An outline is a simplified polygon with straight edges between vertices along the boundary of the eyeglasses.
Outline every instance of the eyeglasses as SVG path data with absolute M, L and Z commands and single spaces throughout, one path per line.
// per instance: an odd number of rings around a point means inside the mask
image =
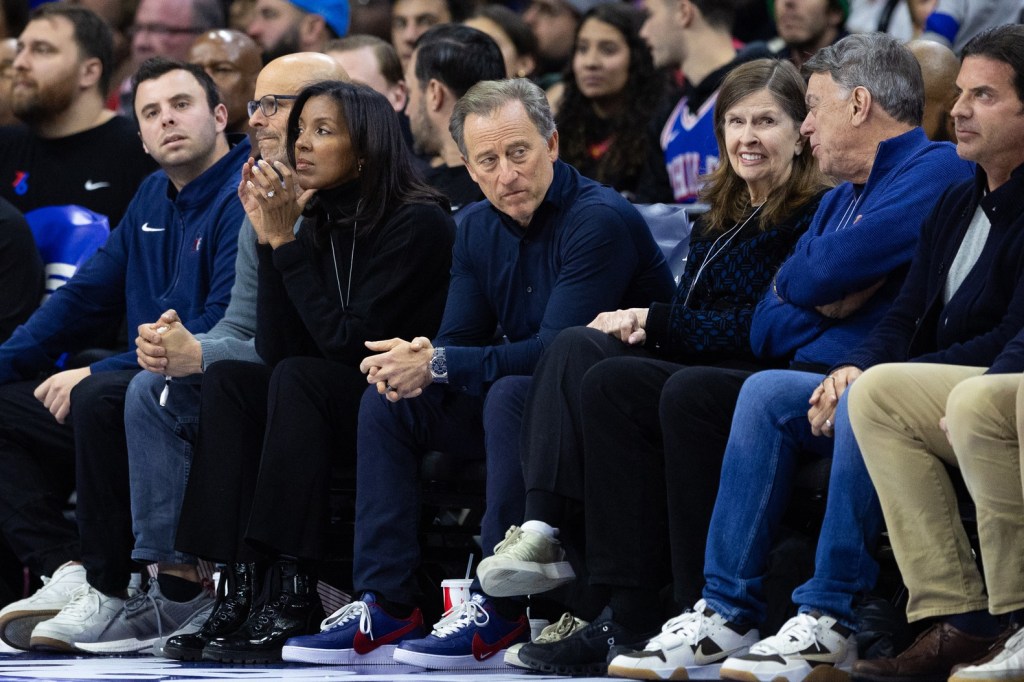
M 158 23 L 148 23 L 144 24 L 136 24 L 131 26 L 128 30 L 130 37 L 142 33 L 149 33 L 160 36 L 165 37 L 172 35 L 190 34 L 195 35 L 201 33 L 204 29 L 193 27 L 174 27 Z
M 279 107 L 278 100 L 295 100 L 298 96 L 269 94 L 262 97 L 258 100 L 249 101 L 247 104 L 247 111 L 250 118 L 256 111 L 258 107 L 265 117 L 271 117 L 277 113 Z

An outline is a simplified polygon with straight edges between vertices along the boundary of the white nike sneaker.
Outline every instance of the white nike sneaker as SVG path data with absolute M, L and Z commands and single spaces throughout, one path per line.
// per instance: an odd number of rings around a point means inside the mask
M 100 623 L 110 622 L 123 606 L 126 600 L 102 594 L 86 582 L 73 592 L 67 605 L 53 618 L 40 622 L 32 631 L 29 644 L 32 649 L 70 652 L 77 651 L 74 641 L 77 636 Z M 140 576 L 134 573 L 128 591 L 130 597 L 139 592 Z
M 731 657 L 723 663 L 719 675 L 724 679 L 739 680 L 743 682 L 771 682 L 785 680 L 789 682 L 802 682 L 816 666 L 828 665 L 848 672 L 857 658 L 857 649 L 853 631 L 837 622 L 834 617 L 818 614 L 799 614 L 785 623 L 778 633 L 753 645 L 748 654 Z
M 952 674 L 949 678 L 949 682 L 1024 682 L 1024 627 L 1006 640 L 1001 649 L 983 663 L 955 668 Z
M 18 650 L 29 650 L 32 630 L 38 623 L 53 618 L 66 606 L 77 589 L 86 583 L 86 572 L 84 566 L 68 562 L 59 567 L 51 577 L 42 577 L 43 585 L 34 593 L 28 597 L 11 603 L 0 610 L 0 639 L 6 644 Z
M 621 652 L 612 657 L 608 666 L 608 675 L 636 679 L 674 680 L 703 679 L 717 675 L 722 662 L 732 655 L 746 652 L 759 638 L 758 630 L 752 627 L 742 627 L 731 623 L 708 607 L 702 598 L 693 608 L 665 623 L 660 634 L 651 639 L 642 651 Z

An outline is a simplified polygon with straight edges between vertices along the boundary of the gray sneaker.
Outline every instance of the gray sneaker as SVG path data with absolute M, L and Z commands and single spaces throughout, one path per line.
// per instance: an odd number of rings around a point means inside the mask
M 150 653 L 175 631 L 200 611 L 213 603 L 213 595 L 205 589 L 195 598 L 187 602 L 176 602 L 169 600 L 162 595 L 156 578 L 149 580 L 148 590 L 129 599 L 111 621 L 86 630 L 74 639 L 75 648 L 86 652 L 106 654 L 113 653 Z
M 196 612 L 182 625 L 176 630 L 166 636 L 161 638 L 154 644 L 153 651 L 153 655 L 168 658 L 172 658 L 165 655 L 163 651 L 164 646 L 168 640 L 172 637 L 180 635 L 189 635 L 197 633 L 207 621 L 212 613 L 216 603 L 215 600 Z

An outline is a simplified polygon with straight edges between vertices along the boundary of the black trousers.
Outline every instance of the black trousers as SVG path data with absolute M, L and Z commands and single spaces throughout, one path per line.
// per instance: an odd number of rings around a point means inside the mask
M 545 351 L 537 365 L 526 402 L 520 446 L 526 492 L 542 491 L 580 502 L 584 500 L 584 435 L 582 407 L 590 398 L 583 391 L 583 377 L 598 363 L 612 357 L 651 357 L 643 347 L 629 346 L 606 334 L 586 327 L 574 327 L 563 330 Z
M 198 440 L 189 477 L 176 542 L 176 549 L 220 562 L 253 561 L 276 553 L 314 560 L 322 557 L 329 518 L 329 495 L 332 466 L 339 461 L 354 461 L 356 424 L 360 399 L 367 386 L 366 377 L 355 368 L 319 358 L 296 357 L 284 360 L 274 368 L 240 361 L 221 361 L 210 366 L 203 379 Z
M 121 591 L 127 585 L 134 565 L 130 558 L 133 541 L 131 522 L 123 412 L 126 388 L 136 370 L 97 373 L 82 380 L 71 392 L 71 410 L 65 424 L 59 424 L 33 394 L 38 382 L 20 382 L 0 387 L 0 528 L 17 557 L 39 575 L 49 575 L 66 560 L 83 560 L 90 584 L 106 593 Z M 71 491 L 78 488 L 77 526 L 63 516 L 63 507 Z
M 718 489 L 722 462 L 734 410 L 742 383 L 753 372 L 747 369 L 684 366 L 657 360 L 638 358 L 613 358 L 597 364 L 583 379 L 583 392 L 587 397 L 583 409 L 585 442 L 587 561 L 594 586 L 656 589 L 664 583 L 662 571 L 667 559 L 671 564 L 675 600 L 680 607 L 694 604 L 701 596 L 707 535 Z

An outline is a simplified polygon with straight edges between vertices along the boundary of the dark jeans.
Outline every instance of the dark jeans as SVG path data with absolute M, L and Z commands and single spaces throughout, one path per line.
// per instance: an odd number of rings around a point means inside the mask
M 482 523 L 482 544 L 486 556 L 500 540 L 509 526 L 522 521 L 524 492 L 518 445 L 523 405 L 531 378 L 511 375 L 495 382 L 484 398 L 459 393 L 437 385 L 428 387 L 420 397 L 391 404 L 371 386 L 364 393 L 359 413 L 354 568 L 355 593 L 370 590 L 394 601 L 413 604 L 419 596 L 414 575 L 420 559 L 418 532 L 420 489 L 418 468 L 423 452 L 436 449 L 467 460 L 485 458 L 487 462 L 487 508 Z
M 285 359 L 274 368 L 240 361 L 223 361 L 213 364 L 204 375 L 201 397 L 199 434 L 183 505 L 176 543 L 178 550 L 221 562 L 252 561 L 268 555 L 285 555 L 314 560 L 322 558 L 328 523 L 331 470 L 336 462 L 350 460 L 354 449 L 356 414 L 367 379 L 357 369 L 325 359 L 300 357 Z
M 103 592 L 118 592 L 127 585 L 133 565 L 130 559 L 132 542 L 123 415 L 125 390 L 136 370 L 97 373 L 82 380 L 71 392 L 71 410 L 65 424 L 59 424 L 33 394 L 38 382 L 20 382 L 0 387 L 0 470 L 0 521 L 5 538 L 20 560 L 38 575 L 50 575 L 66 560 L 82 560 L 86 565 L 89 582 Z M 63 516 L 63 507 L 71 491 L 78 487 L 77 516 L 79 528 Z

